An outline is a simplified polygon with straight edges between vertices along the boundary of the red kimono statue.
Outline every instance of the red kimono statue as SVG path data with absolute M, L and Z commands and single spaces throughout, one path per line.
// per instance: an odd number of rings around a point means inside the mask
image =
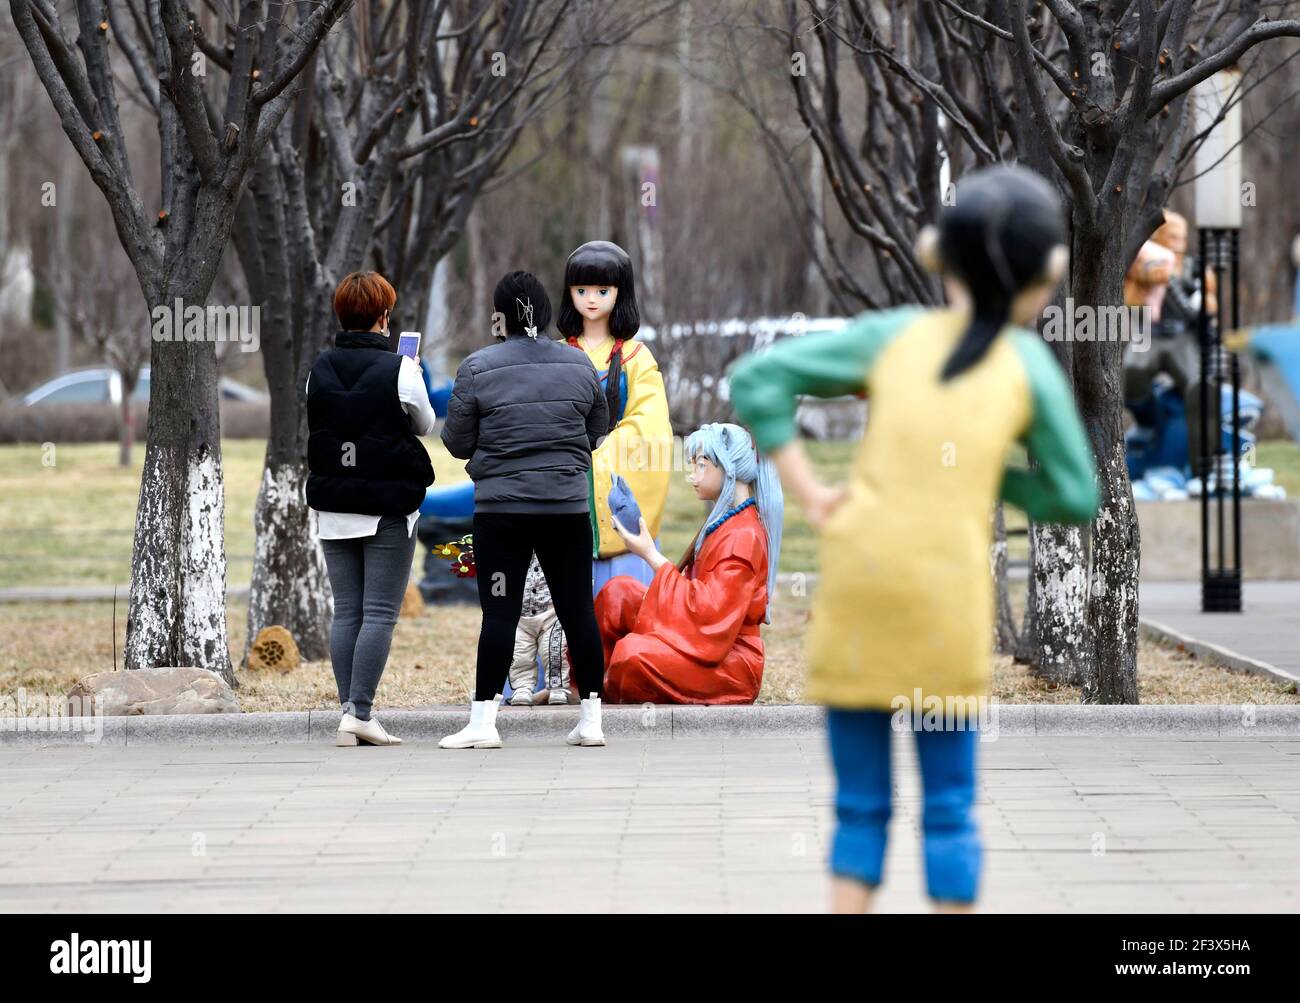
M 612 578 L 596 597 L 595 610 L 604 645 L 606 664 L 604 699 L 611 703 L 750 704 L 756 700 L 761 684 L 765 650 L 758 631 L 767 607 L 768 554 L 766 532 L 753 505 L 727 520 L 705 540 L 695 561 L 682 573 L 671 563 L 661 567 L 648 587 L 626 575 Z

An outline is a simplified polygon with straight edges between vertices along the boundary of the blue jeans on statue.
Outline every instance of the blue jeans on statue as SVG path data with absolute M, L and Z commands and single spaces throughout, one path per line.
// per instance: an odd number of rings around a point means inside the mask
M 837 825 L 832 846 L 830 868 L 833 874 L 876 886 L 881 883 L 886 843 L 886 832 L 892 809 L 891 756 L 892 713 L 878 710 L 845 710 L 832 708 L 828 712 L 828 739 L 837 781 L 836 808 Z M 973 730 L 914 731 L 923 789 L 923 847 L 927 890 L 933 900 L 971 904 L 976 898 L 982 863 L 982 845 L 973 815 L 977 732 Z

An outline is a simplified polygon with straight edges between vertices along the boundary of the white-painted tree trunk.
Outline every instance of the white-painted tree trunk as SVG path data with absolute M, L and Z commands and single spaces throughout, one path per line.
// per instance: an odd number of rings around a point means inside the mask
M 220 454 L 202 445 L 188 456 L 178 456 L 172 447 L 150 443 L 146 451 L 137 512 L 126 643 L 123 658 L 128 669 L 168 666 L 191 666 L 211 669 L 233 683 L 228 645 L 224 603 L 226 579 L 222 466 Z
M 1083 701 L 1091 703 L 1139 703 L 1136 671 L 1139 607 L 1140 539 L 1135 505 L 1125 462 L 1123 445 L 1121 440 L 1098 465 L 1100 505 L 1093 536 L 1093 570 L 1087 620 L 1094 651 L 1095 669 L 1084 682 Z
M 247 637 L 249 644 L 262 628 L 273 625 L 283 626 L 293 635 L 303 659 L 313 661 L 328 657 L 331 594 L 323 554 L 316 537 L 316 515 L 306 504 L 304 492 L 307 471 L 305 463 L 272 465 L 269 461 L 265 464 L 254 515 L 255 533 L 254 563 L 249 601 Z
M 1034 537 L 1034 559 L 1030 572 L 1034 579 L 1032 591 L 1034 635 L 1032 667 L 1037 674 L 1051 682 L 1078 685 L 1083 679 L 1083 664 L 1088 651 L 1085 614 L 1088 595 L 1088 575 L 1082 529 L 1078 527 L 1034 523 L 1029 530 Z

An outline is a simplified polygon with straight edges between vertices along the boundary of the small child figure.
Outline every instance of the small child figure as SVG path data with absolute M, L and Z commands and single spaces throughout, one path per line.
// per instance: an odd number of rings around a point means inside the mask
M 570 675 L 565 653 L 565 636 L 553 605 L 548 585 L 537 558 L 534 553 L 526 577 L 522 608 L 515 639 L 514 658 L 509 671 L 509 680 L 513 691 L 509 702 L 515 706 L 546 703 L 553 704 L 570 704 Z M 544 685 L 538 690 L 539 675 L 536 661 L 541 658 Z

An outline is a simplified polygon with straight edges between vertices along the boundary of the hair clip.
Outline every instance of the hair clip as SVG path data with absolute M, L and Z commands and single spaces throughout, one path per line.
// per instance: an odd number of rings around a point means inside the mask
M 538 335 L 538 331 L 537 327 L 533 325 L 533 307 L 530 300 L 526 301 L 521 301 L 516 297 L 516 301 L 518 312 L 517 319 L 524 321 L 526 325 L 524 329 L 526 334 L 531 338 L 535 339 Z

